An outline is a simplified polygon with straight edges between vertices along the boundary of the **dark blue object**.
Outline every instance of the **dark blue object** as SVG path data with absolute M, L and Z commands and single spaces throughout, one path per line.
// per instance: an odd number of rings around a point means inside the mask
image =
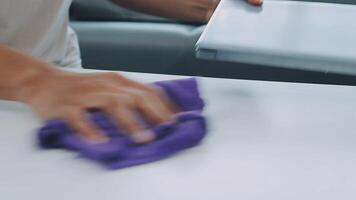
M 110 138 L 109 142 L 98 144 L 93 144 L 75 134 L 71 128 L 64 122 L 60 120 L 51 120 L 47 122 L 45 126 L 40 129 L 38 134 L 40 146 L 44 148 L 62 148 L 77 151 L 82 155 L 86 157 L 99 162 L 112 169 L 117 169 L 151 162 L 165 158 L 174 154 L 181 150 L 195 146 L 203 139 L 206 134 L 206 124 L 205 119 L 202 115 L 202 111 L 204 107 L 204 102 L 200 97 L 196 79 L 190 78 L 190 79 L 156 82 L 155 84 L 163 89 L 166 93 L 180 108 L 182 112 L 178 113 L 173 121 L 160 124 L 150 128 L 156 135 L 156 140 L 148 144 L 140 145 L 133 142 L 131 138 L 123 134 L 121 130 L 116 125 L 105 113 L 98 111 L 90 113 L 91 118 Z

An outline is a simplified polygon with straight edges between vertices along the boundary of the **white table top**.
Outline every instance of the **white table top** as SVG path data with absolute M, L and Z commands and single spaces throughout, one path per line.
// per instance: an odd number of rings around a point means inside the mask
M 127 200 L 196 200 L 200 199 L 209 200 L 258 200 L 315 200 L 356 199 L 356 87 L 284 83 L 202 78 L 200 82 L 204 97 L 208 103 L 206 114 L 209 120 L 210 132 L 202 145 L 166 160 L 123 170 L 109 171 L 92 162 L 77 158 L 75 153 L 59 150 L 42 151 L 36 148 L 35 139 L 35 130 L 41 123 L 25 105 L 9 102 L 0 102 L 0 199 L 56 200 L 71 199 L 98 200 L 114 199 Z M 147 81 L 160 80 L 180 77 L 173 76 L 127 73 L 131 78 Z

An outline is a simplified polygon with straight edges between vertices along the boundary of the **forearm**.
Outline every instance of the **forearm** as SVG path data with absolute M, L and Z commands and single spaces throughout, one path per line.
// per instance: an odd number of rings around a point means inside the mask
M 163 17 L 172 18 L 185 21 L 200 22 L 206 22 L 209 18 L 212 12 L 213 12 L 218 1 L 208 0 L 196 0 L 198 1 L 182 0 L 110 0 L 113 2 L 122 6 L 139 11 L 148 13 Z
M 24 54 L 14 49 L 7 47 L 3 45 L 0 45 L 0 99 L 11 100 L 23 101 L 23 93 L 28 89 L 39 83 L 43 78 L 48 77 L 49 73 L 50 74 L 57 70 L 51 65 L 47 63 Z

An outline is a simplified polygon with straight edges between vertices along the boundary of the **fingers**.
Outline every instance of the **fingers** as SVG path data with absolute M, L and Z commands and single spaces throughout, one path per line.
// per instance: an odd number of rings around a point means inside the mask
M 136 107 L 135 97 L 131 94 L 120 89 L 120 92 L 116 92 L 116 94 L 97 94 L 87 97 L 87 98 L 92 100 L 88 101 L 84 107 L 88 109 L 93 108 L 99 109 L 105 112 L 111 116 L 115 121 L 117 125 L 121 128 L 128 134 L 138 143 L 144 143 L 152 141 L 154 138 L 154 134 L 149 131 L 144 129 L 146 128 L 137 117 L 136 112 L 137 108 Z
M 158 96 L 159 99 L 170 113 L 174 113 L 178 112 L 177 106 L 173 104 L 171 100 L 157 87 L 144 84 L 134 81 L 123 76 L 117 73 L 111 72 L 107 72 L 109 73 L 102 73 L 100 74 L 101 78 L 108 79 L 109 79 L 116 83 L 118 87 L 123 86 L 127 87 L 125 88 L 130 88 L 130 87 L 150 93 L 154 95 Z M 98 76 L 91 76 L 96 79 L 93 80 L 97 80 Z M 219 0 L 215 0 L 218 5 Z M 90 76 L 90 73 L 89 75 L 86 76 Z
M 168 107 L 158 96 L 151 92 L 146 92 L 138 90 L 126 88 L 126 89 L 122 91 L 133 97 L 134 104 L 138 110 L 144 114 L 151 122 L 156 123 L 161 123 L 169 120 L 173 117 L 174 113 Z
M 259 6 L 263 4 L 263 0 L 248 0 L 249 3 L 253 5 Z
M 147 89 L 146 88 L 146 92 L 150 93 L 158 98 L 159 100 L 168 111 L 171 115 L 173 115 L 178 112 L 179 112 L 179 110 L 178 106 L 173 103 L 172 101 L 162 89 L 157 86 L 151 85 L 146 85 Z
M 81 110 L 71 110 L 65 115 L 67 121 L 74 130 L 80 135 L 85 138 L 89 139 L 90 141 L 97 142 L 104 142 L 108 140 L 105 136 L 95 124 L 91 123 L 88 117 L 86 112 Z
M 154 95 L 158 97 L 158 101 L 162 103 L 160 104 L 163 104 L 165 110 L 169 110 L 166 112 L 169 112 L 171 116 L 172 115 L 177 112 L 178 112 L 178 110 L 177 106 L 173 104 L 171 100 L 167 97 L 163 91 L 157 87 L 143 84 L 132 80 L 125 77 L 119 74 L 110 72 L 111 73 L 104 73 L 101 75 L 108 77 L 114 81 L 119 85 L 124 85 L 126 89 L 127 88 L 132 88 L 146 92 L 146 94 L 149 94 Z
M 145 130 L 145 128 L 138 120 L 134 112 L 126 107 L 122 106 L 117 106 L 113 108 L 112 108 L 108 111 L 107 112 L 119 123 L 120 127 L 121 127 L 129 133 L 136 143 L 146 143 L 152 141 L 155 137 L 153 133 L 148 130 Z
M 136 142 L 141 143 L 152 141 L 154 138 L 154 134 L 145 128 L 140 120 L 137 116 L 137 112 L 141 113 L 151 122 L 155 124 L 164 122 L 171 119 L 178 109 L 176 107 L 160 89 L 133 81 L 122 76 L 116 73 L 103 73 L 94 75 L 86 74 L 81 76 L 80 80 L 77 81 L 77 86 L 73 86 L 67 89 L 72 95 L 66 101 L 80 111 L 71 111 L 67 113 L 65 118 L 68 122 L 80 135 L 89 139 L 101 141 L 105 140 L 105 136 L 99 128 L 88 118 L 87 113 L 88 109 L 99 109 L 109 114 L 123 130 L 129 134 Z
M 146 97 L 138 99 L 138 103 L 137 106 L 139 110 L 140 111 L 152 122 L 157 124 L 162 123 L 169 120 L 173 117 L 173 114 L 161 103 L 157 97 L 153 96 L 146 96 Z
M 110 100 L 105 102 L 103 106 L 102 105 L 103 110 L 110 114 L 124 130 L 126 130 L 137 142 L 142 143 L 152 141 L 155 135 L 145 128 L 137 116 L 137 111 L 141 112 L 149 121 L 156 124 L 164 122 L 169 120 L 173 117 L 174 113 L 170 112 L 164 105 L 159 98 L 152 94 L 135 89 L 129 88 L 122 88 L 116 96 L 112 96 Z
M 208 22 L 212 16 L 215 10 L 219 4 L 220 2 L 220 0 L 211 0 L 210 3 L 210 5 L 206 15 L 206 21 Z

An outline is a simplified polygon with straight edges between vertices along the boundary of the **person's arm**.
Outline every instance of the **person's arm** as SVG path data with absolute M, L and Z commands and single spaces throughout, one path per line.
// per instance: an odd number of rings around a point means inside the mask
M 60 119 L 64 120 L 82 136 L 96 141 L 107 139 L 100 133 L 100 129 L 90 122 L 88 118 L 88 110 L 95 109 L 100 109 L 108 114 L 125 130 L 138 142 L 146 142 L 154 139 L 153 133 L 147 131 L 143 125 L 136 118 L 135 112 L 139 111 L 145 115 L 152 123 L 159 123 L 169 120 L 175 112 L 175 108 L 160 90 L 128 79 L 115 73 L 93 73 L 87 74 L 67 72 L 63 71 L 48 63 L 31 57 L 11 48 L 0 45 L 0 99 L 9 100 L 20 101 L 30 105 L 37 114 L 44 120 L 53 119 Z
M 49 76 L 57 71 L 56 69 L 49 64 L 40 60 L 30 57 L 16 50 L 6 46 L 0 44 L 0 99 L 20 101 L 24 101 L 23 93 L 31 87 L 35 83 Z
M 110 0 L 117 4 L 128 8 L 147 13 L 163 17 L 173 18 L 175 19 L 192 22 L 207 22 L 210 18 L 218 4 L 219 4 L 220 0 Z M 254 5 L 261 5 L 264 0 L 248 0 L 248 2 Z

